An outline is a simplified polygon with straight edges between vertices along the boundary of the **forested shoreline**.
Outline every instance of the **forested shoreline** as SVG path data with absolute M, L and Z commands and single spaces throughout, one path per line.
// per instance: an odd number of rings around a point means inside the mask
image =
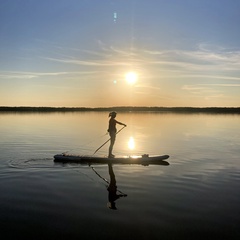
M 122 112 L 161 112 L 165 113 L 169 112 L 178 113 L 218 113 L 229 114 L 227 113 L 234 114 L 240 114 L 240 107 L 206 107 L 202 108 L 194 107 L 139 107 L 133 106 L 111 107 L 99 107 L 95 108 L 85 107 L 25 107 L 27 106 L 13 107 L 1 106 L 0 108 L 0 112 L 90 112 L 88 111 L 103 112 L 115 111 Z

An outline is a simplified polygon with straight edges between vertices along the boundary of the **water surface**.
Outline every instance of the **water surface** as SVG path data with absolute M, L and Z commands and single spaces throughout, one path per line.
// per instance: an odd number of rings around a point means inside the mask
M 17 239 L 23 237 L 38 239 L 143 239 L 178 239 L 182 237 L 186 239 L 240 239 L 239 225 L 240 219 L 239 194 L 240 180 L 240 119 L 240 115 L 134 113 L 119 113 L 116 119 L 129 125 L 119 133 L 114 149 L 114 153 L 127 155 L 138 154 L 169 154 L 169 166 L 153 165 L 148 166 L 115 164 L 112 166 L 119 195 L 127 194 L 115 201 L 117 210 L 109 209 L 109 186 L 110 178 L 108 165 L 55 164 L 52 155 L 64 152 L 83 154 L 93 154 L 96 149 L 109 138 L 106 134 L 109 114 L 92 112 L 74 113 L 0 113 L 0 188 L 1 192 L 0 203 L 0 217 L 2 234 L 8 238 Z M 108 144 L 96 152 L 101 156 L 107 155 Z

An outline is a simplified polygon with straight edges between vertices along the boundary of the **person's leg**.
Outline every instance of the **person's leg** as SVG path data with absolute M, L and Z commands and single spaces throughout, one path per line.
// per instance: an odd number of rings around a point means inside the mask
M 110 139 L 109 153 L 108 157 L 113 157 L 114 155 L 112 153 L 113 147 L 115 142 L 116 136 L 116 134 L 114 133 L 110 133 L 111 141 Z

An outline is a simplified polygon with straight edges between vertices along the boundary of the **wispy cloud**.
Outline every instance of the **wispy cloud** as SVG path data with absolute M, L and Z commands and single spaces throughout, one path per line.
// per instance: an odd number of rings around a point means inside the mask
M 43 76 L 54 76 L 65 75 L 68 73 L 66 72 L 29 72 L 11 71 L 0 71 L 0 78 L 11 79 L 28 79 L 37 78 Z
M 41 57 L 47 60 L 69 64 L 98 67 L 99 66 L 128 66 L 130 62 L 133 64 L 153 64 L 161 66 L 166 65 L 174 67 L 178 67 L 189 71 L 217 69 L 215 68 L 220 67 L 222 68 L 218 70 L 238 70 L 240 65 L 240 49 L 229 49 L 219 46 L 201 43 L 193 50 L 183 50 L 175 49 L 165 50 L 159 49 L 155 50 L 149 49 L 140 49 L 131 47 L 129 48 L 121 48 L 114 46 L 110 46 L 98 40 L 98 48 L 90 50 L 86 49 L 82 49 L 60 46 L 54 43 L 52 49 L 56 49 L 58 50 Z
M 226 87 L 240 87 L 240 84 L 221 84 L 217 83 L 215 84 L 200 84 L 198 85 L 207 86 L 211 86 Z
M 207 86 L 202 86 L 197 84 L 195 85 L 184 85 L 182 88 L 182 90 L 188 91 L 188 93 L 189 93 L 196 96 L 207 97 L 214 96 L 218 95 L 218 96 L 222 94 L 222 92 L 213 88 L 211 88 Z
M 184 72 L 179 72 L 178 78 L 182 78 L 186 79 L 190 78 L 191 79 L 206 79 L 211 80 L 209 79 L 219 80 L 236 81 L 240 81 L 240 77 L 236 77 L 227 75 L 213 75 L 203 74 L 205 73 L 201 74 L 194 74 L 190 73 L 188 74 Z
M 218 84 L 202 84 L 184 85 L 182 88 L 182 90 L 188 91 L 191 95 L 201 97 L 205 99 L 206 100 L 210 100 L 216 98 L 216 99 L 219 98 L 221 99 L 227 96 L 226 93 L 226 88 L 233 88 L 240 87 L 240 84 L 222 84 L 216 83 Z
M 120 62 L 114 61 L 116 62 L 108 61 L 88 61 L 77 59 L 69 59 L 67 58 L 63 59 L 57 58 L 45 57 L 46 60 L 48 60 L 62 63 L 69 64 L 79 65 L 86 66 L 101 67 L 118 66 L 129 66 L 129 63 L 124 62 Z
M 72 72 L 33 72 L 9 71 L 0 71 L 0 79 L 31 79 L 45 77 L 61 76 L 82 75 L 86 75 L 93 74 L 93 72 L 86 71 Z
M 189 91 L 200 90 L 208 91 L 211 89 L 208 87 L 240 87 L 240 84 L 220 84 L 216 83 L 218 84 L 201 84 L 189 85 L 185 85 L 181 88 L 184 90 L 191 90 Z
M 194 50 L 174 50 L 160 51 L 156 51 L 144 50 L 145 54 L 151 59 L 151 55 L 155 60 L 151 63 L 162 65 L 160 64 L 171 65 L 177 67 L 184 68 L 188 71 L 194 71 L 199 70 L 203 71 L 207 70 L 230 71 L 239 71 L 240 63 L 240 51 L 236 50 L 220 48 L 221 47 L 213 49 L 200 47 Z
M 160 49 L 156 50 L 132 48 L 119 48 L 115 46 L 109 46 L 99 41 L 98 48 L 90 50 L 67 47 L 57 45 L 51 48 L 56 50 L 39 54 L 39 58 L 54 63 L 53 69 L 60 68 L 66 71 L 60 72 L 55 71 L 55 74 L 64 75 L 74 74 L 71 71 L 79 69 L 85 71 L 87 70 L 93 74 L 97 74 L 101 71 L 110 74 L 114 72 L 126 71 L 131 68 L 141 72 L 148 72 L 141 77 L 146 78 L 159 79 L 159 77 L 167 79 L 184 79 L 202 81 L 215 81 L 219 80 L 219 84 L 231 81 L 240 81 L 240 49 L 227 49 L 222 47 L 214 46 L 207 44 L 200 44 L 193 50 L 182 50 L 176 49 L 164 50 Z M 5 76 L 7 78 L 38 78 L 41 74 L 31 73 L 16 74 Z M 82 73 L 79 70 L 79 75 Z M 44 73 L 50 75 L 51 73 Z

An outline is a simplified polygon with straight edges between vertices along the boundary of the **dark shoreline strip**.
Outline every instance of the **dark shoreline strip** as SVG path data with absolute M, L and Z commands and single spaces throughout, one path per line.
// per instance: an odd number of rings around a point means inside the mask
M 1 106 L 0 108 L 0 112 L 87 112 L 91 111 L 98 112 L 107 112 L 111 111 L 126 112 L 143 112 L 176 113 L 200 113 L 231 114 L 240 114 L 240 107 L 208 107 L 204 108 L 186 107 L 109 107 L 99 108 L 77 107 L 11 107 Z

